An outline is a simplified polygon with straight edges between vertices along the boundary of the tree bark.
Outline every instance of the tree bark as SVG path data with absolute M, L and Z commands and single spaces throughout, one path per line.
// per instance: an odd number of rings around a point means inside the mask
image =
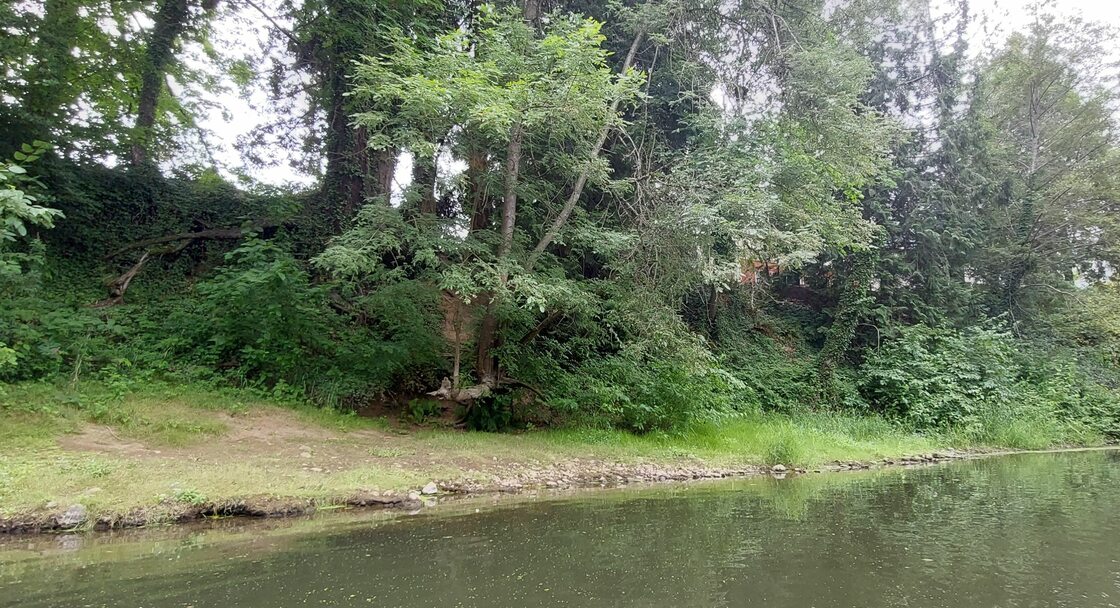
M 370 198 L 382 197 L 387 205 L 391 199 L 393 182 L 397 165 L 398 150 L 393 147 L 376 151 L 374 162 L 376 183 L 371 189 Z
M 422 215 L 435 215 L 438 210 L 435 190 L 437 173 L 435 156 L 424 158 L 418 156 L 413 159 L 413 185 L 419 197 L 419 210 Z
M 541 0 L 522 0 L 522 5 L 523 19 L 532 26 L 540 18 L 540 6 Z
M 468 153 L 467 183 L 471 214 L 469 230 L 472 233 L 489 227 L 493 206 L 485 190 L 484 180 L 488 166 L 487 152 L 481 148 L 472 148 Z
M 532 269 L 539 257 L 554 240 L 569 218 L 580 198 L 589 176 L 592 164 L 599 156 L 611 129 L 609 118 L 601 129 L 597 139 L 590 152 L 588 161 L 581 171 L 573 188 L 561 211 L 540 240 L 528 258 L 525 265 L 526 269 Z M 644 33 L 639 32 L 635 37 L 622 67 L 621 73 L 625 74 L 633 64 L 636 55 L 641 42 L 644 38 Z M 609 116 L 617 113 L 622 98 L 616 97 L 609 106 Z
M 323 194 L 314 211 L 328 220 L 328 227 L 332 234 L 337 234 L 348 219 L 354 215 L 364 202 L 365 194 L 364 178 L 369 172 L 365 133 L 352 127 L 350 121 L 350 112 L 346 97 L 347 87 L 347 68 L 345 59 L 336 56 L 326 68 L 325 82 L 327 93 L 326 169 L 323 182 Z
M 259 222 L 249 227 L 239 228 L 210 229 L 194 232 L 180 233 L 136 241 L 125 245 L 107 255 L 105 259 L 110 259 L 126 251 L 133 249 L 184 240 L 209 239 L 239 239 L 244 237 L 247 233 L 265 228 L 277 226 L 276 222 Z
M 524 135 L 523 125 L 518 121 L 511 129 L 510 140 L 507 150 L 507 157 L 505 167 L 506 174 L 504 187 L 501 230 L 501 239 L 498 251 L 499 260 L 504 261 L 511 254 L 516 219 L 517 205 L 517 193 Z M 503 287 L 508 279 L 508 273 L 503 269 L 500 282 Z
M 137 262 L 127 271 L 108 285 L 109 297 L 92 305 L 95 308 L 104 308 L 118 305 L 122 303 L 125 294 L 131 282 L 144 266 L 150 257 L 150 252 L 145 252 Z

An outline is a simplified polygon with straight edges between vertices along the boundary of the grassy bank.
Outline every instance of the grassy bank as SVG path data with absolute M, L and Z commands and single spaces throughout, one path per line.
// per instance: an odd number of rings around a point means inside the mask
M 400 495 L 434 480 L 484 489 L 509 486 L 522 487 L 604 478 L 604 484 L 629 478 L 637 471 L 656 479 L 660 470 L 691 473 L 780 463 L 810 467 L 835 460 L 869 461 L 952 448 L 1043 448 L 1057 443 L 1086 445 L 1101 442 L 1095 435 L 1013 421 L 976 433 L 916 434 L 880 418 L 814 413 L 793 415 L 759 414 L 700 425 L 678 433 L 639 435 L 600 429 L 564 429 L 505 434 L 462 432 L 446 428 L 409 426 L 395 419 L 362 417 L 238 391 L 192 386 L 155 384 L 92 383 L 75 385 L 30 384 L 2 387 L 0 407 L 0 517 L 9 518 L 84 505 L 92 518 L 142 512 L 147 522 L 183 508 L 247 497 L 293 498 L 328 506 L 358 492 Z

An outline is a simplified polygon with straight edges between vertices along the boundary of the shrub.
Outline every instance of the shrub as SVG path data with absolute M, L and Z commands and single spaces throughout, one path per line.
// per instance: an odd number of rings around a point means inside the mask
M 430 419 L 439 415 L 443 409 L 437 400 L 418 398 L 410 400 L 402 412 L 402 417 L 407 421 L 417 425 L 423 424 Z
M 903 420 L 918 428 L 941 428 L 976 425 L 983 410 L 1006 403 L 1015 384 L 1017 369 L 1013 362 L 1013 348 L 1009 334 L 987 329 L 973 329 L 962 332 L 938 329 L 918 325 L 902 329 L 896 338 L 885 343 L 879 351 L 868 356 L 861 370 L 860 391 L 870 403 L 888 416 Z
M 917 326 L 902 329 L 897 337 L 869 356 L 861 369 L 860 391 L 877 410 L 920 429 L 950 429 L 971 441 L 980 441 L 1009 447 L 1034 448 L 1063 443 L 1090 443 L 1102 436 L 1120 437 L 1120 395 L 1085 374 L 1073 354 L 1059 350 L 1037 351 L 1031 343 L 1013 339 L 1010 335 L 989 329 L 949 330 Z
M 480 399 L 466 409 L 464 419 L 466 426 L 472 430 L 495 433 L 508 430 L 512 427 L 514 419 L 512 406 L 514 398 L 513 394 L 499 394 Z

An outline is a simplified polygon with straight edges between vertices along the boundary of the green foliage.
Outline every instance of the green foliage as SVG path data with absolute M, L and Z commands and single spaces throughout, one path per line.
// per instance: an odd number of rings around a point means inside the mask
M 508 394 L 500 394 L 483 398 L 472 404 L 465 410 L 464 422 L 469 429 L 479 431 L 492 433 L 510 430 L 514 420 L 512 403 L 513 397 Z
M 227 264 L 212 278 L 197 287 L 202 303 L 203 328 L 212 364 L 237 368 L 247 377 L 292 380 L 308 359 L 315 359 L 323 354 L 329 340 L 330 328 L 323 313 L 324 291 L 310 284 L 310 278 L 291 256 L 272 243 L 251 239 L 225 256 Z
M 402 418 L 411 423 L 417 425 L 423 424 L 441 413 L 442 407 L 438 401 L 431 399 L 417 398 L 409 401 L 402 412 Z
M 199 491 L 191 489 L 176 489 L 171 497 L 172 501 L 188 504 L 195 506 L 205 505 L 208 501 L 207 497 Z
M 1094 382 L 1076 369 L 1075 359 L 1052 352 L 1044 354 L 998 330 L 979 328 L 959 331 L 913 326 L 905 329 L 867 359 L 860 371 L 860 389 L 872 406 L 889 416 L 921 429 L 949 429 L 974 439 L 1011 447 L 1041 447 L 1058 443 L 1081 443 L 1094 434 L 1115 435 L 1120 402 L 1115 392 Z
M 292 256 L 274 243 L 252 239 L 226 256 L 229 263 L 212 278 L 198 286 L 199 305 L 171 321 L 175 327 L 173 347 L 191 353 L 199 363 L 211 369 L 228 369 L 244 383 L 292 387 L 325 404 L 340 404 L 399 385 L 409 376 L 422 373 L 436 358 L 441 343 L 432 332 L 429 293 L 409 285 L 365 296 L 359 300 L 359 309 L 343 314 L 333 308 L 327 286 L 312 284 L 310 276 Z M 351 314 L 371 314 L 376 321 L 364 327 L 353 327 Z
M 55 220 L 63 215 L 60 211 L 38 204 L 41 197 L 33 192 L 45 190 L 45 186 L 36 178 L 29 175 L 25 166 L 39 159 L 49 148 L 48 144 L 36 140 L 33 144 L 22 144 L 20 149 L 13 153 L 13 160 L 0 163 L 0 294 L 8 290 L 26 270 L 28 266 L 39 260 L 42 255 L 28 231 L 36 227 L 53 228 Z M 14 246 L 25 239 L 29 239 L 33 242 L 21 251 Z
M 853 3 L 825 12 L 818 3 L 726 3 L 719 0 L 552 3 L 553 13 L 528 19 L 506 3 L 339 0 L 284 1 L 271 8 L 291 25 L 266 78 L 282 117 L 249 142 L 254 157 L 298 156 L 323 177 L 313 190 L 237 188 L 200 152 L 183 147 L 221 78 L 186 57 L 197 50 L 226 67 L 246 98 L 266 77 L 256 64 L 209 47 L 210 20 L 255 13 L 235 2 L 216 14 L 210 2 L 62 0 L 1 5 L 0 65 L 10 77 L 0 89 L 0 147 L 11 159 L 0 164 L 0 381 L 97 379 L 106 393 L 72 405 L 84 418 L 172 438 L 211 431 L 188 420 L 147 420 L 120 404 L 135 384 L 166 379 L 239 386 L 286 401 L 313 400 L 331 420 L 357 424 L 334 410 L 431 392 L 447 377 L 460 389 L 479 381 L 492 391 L 463 412 L 467 427 L 488 432 L 539 424 L 660 434 L 701 431 L 717 419 L 753 420 L 769 434 L 748 441 L 766 462 L 798 463 L 817 457 L 799 431 L 884 434 L 883 423 L 959 440 L 1031 448 L 1120 437 L 1120 332 L 1113 275 L 1120 264 L 1120 163 L 1113 112 L 1118 95 L 1099 64 L 1108 28 L 1037 14 L 1029 29 L 980 54 L 968 52 L 966 10 L 935 25 L 928 13 L 897 2 Z M 146 253 L 120 306 L 90 307 Z M 127 170 L 117 168 L 129 143 L 142 143 L 159 163 Z M 402 407 L 401 418 L 420 424 L 438 413 L 438 402 L 421 399 Z M 131 111 L 155 93 L 155 122 L 137 127 Z M 403 154 L 413 161 L 411 184 L 395 167 Z M 139 14 L 170 20 L 149 28 L 132 23 Z M 65 213 L 65 229 L 47 231 Z
M 873 406 L 888 415 L 903 420 L 920 428 L 946 428 L 952 426 L 975 426 L 978 422 L 982 411 L 1000 406 L 1010 398 L 1010 390 L 1017 380 L 1013 360 L 1013 346 L 1009 334 L 987 329 L 973 329 L 963 332 L 914 326 L 902 329 L 898 337 L 885 343 L 879 351 L 869 356 L 861 369 L 861 390 Z

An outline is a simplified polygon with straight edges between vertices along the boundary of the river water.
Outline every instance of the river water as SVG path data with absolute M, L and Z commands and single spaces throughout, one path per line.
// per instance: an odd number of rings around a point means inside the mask
M 415 516 L 351 515 L 261 524 L 225 523 L 152 532 L 0 539 L 0 603 L 1 607 L 272 608 L 305 606 L 474 607 L 598 606 L 633 607 L 913 608 L 1120 607 L 1120 451 L 1002 456 L 925 468 L 853 474 L 831 474 L 586 493 L 546 500 L 442 505 Z

